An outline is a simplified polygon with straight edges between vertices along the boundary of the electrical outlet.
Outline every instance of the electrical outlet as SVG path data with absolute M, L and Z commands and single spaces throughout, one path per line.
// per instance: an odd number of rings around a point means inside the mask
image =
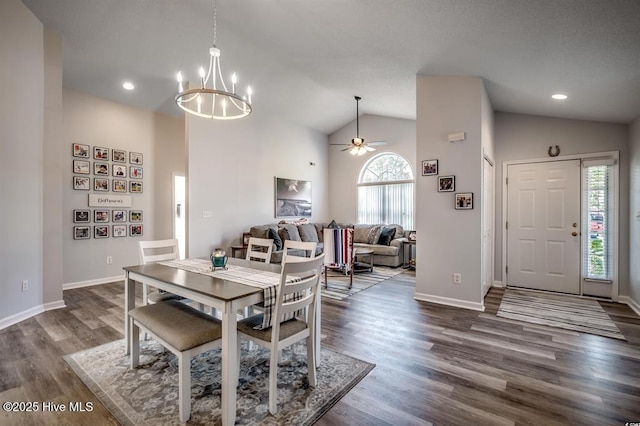
M 24 292 L 28 290 L 28 280 L 23 280 L 21 284 L 21 291 Z
M 112 264 L 113 260 L 114 259 L 110 256 L 109 255 L 106 259 L 106 263 L 108 264 Z
M 459 273 L 454 273 L 453 276 L 453 283 L 458 284 L 462 283 L 461 282 L 461 274 Z

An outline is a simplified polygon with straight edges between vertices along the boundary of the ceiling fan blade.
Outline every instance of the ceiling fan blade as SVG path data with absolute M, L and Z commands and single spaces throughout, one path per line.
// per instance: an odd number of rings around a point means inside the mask
M 371 152 L 371 151 L 375 151 L 375 148 L 373 148 L 367 145 L 364 146 L 364 147 L 366 151 Z
M 331 143 L 328 145 L 333 146 L 351 146 L 351 144 L 339 144 Z
M 341 150 L 340 151 L 342 152 L 347 151 L 351 149 L 352 149 L 349 145 L 348 147 Z
M 379 146 L 388 144 L 388 142 L 386 141 L 374 141 L 370 142 L 367 142 L 367 145 L 374 146 Z

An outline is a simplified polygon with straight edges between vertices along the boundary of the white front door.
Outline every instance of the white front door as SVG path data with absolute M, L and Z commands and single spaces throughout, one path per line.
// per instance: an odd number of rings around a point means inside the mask
M 507 169 L 507 197 L 507 285 L 511 286 L 576 294 L 580 292 L 580 188 L 580 160 L 567 160 L 550 162 L 510 165 Z

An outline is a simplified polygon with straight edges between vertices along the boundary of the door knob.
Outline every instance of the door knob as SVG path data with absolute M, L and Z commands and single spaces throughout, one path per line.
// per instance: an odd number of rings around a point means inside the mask
M 574 231 L 574 233 L 573 231 L 571 235 L 575 237 L 576 235 L 577 237 L 578 233 Z
M 577 223 L 573 223 L 573 225 L 572 225 L 574 228 L 577 227 Z

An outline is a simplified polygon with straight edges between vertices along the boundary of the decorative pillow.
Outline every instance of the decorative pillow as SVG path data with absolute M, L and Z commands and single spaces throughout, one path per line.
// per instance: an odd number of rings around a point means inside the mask
M 358 224 L 354 226 L 354 243 L 368 243 L 368 238 L 370 230 L 373 226 L 373 225 Z
M 268 238 L 273 240 L 275 251 L 279 251 L 283 249 L 283 242 L 281 238 L 276 230 L 272 228 L 271 227 L 268 231 L 268 235 L 267 236 Z
M 370 228 L 369 233 L 367 237 L 367 243 L 370 244 L 376 244 L 380 236 L 380 234 L 382 227 L 381 225 L 375 225 Z
M 394 239 L 395 238 L 402 238 L 404 235 L 404 230 L 402 226 L 403 225 L 395 224 L 390 224 L 386 226 L 389 227 L 394 227 L 396 230 Z
M 316 231 L 318 238 L 319 241 L 318 242 L 322 243 L 323 241 L 323 236 L 324 232 L 323 231 L 324 227 L 323 224 L 319 223 L 315 223 L 314 225 L 316 229 Z
M 294 241 L 302 241 L 296 225 L 290 224 L 283 224 L 279 227 L 286 229 L 288 234 L 288 239 Z
M 332 220 L 327 227 L 327 228 L 332 229 L 339 229 L 339 227 L 335 220 Z
M 384 245 L 389 246 L 391 241 L 393 240 L 395 235 L 396 230 L 395 226 L 390 228 L 384 227 L 381 232 L 377 243 L 380 245 Z
M 313 224 L 306 223 L 308 224 L 298 225 L 298 231 L 302 241 L 307 242 L 319 242 L 318 236 L 316 228 Z
M 287 229 L 283 228 L 284 227 L 279 227 L 277 232 L 279 237 L 280 237 L 282 243 L 284 244 L 284 241 L 289 239 L 289 235 Z

